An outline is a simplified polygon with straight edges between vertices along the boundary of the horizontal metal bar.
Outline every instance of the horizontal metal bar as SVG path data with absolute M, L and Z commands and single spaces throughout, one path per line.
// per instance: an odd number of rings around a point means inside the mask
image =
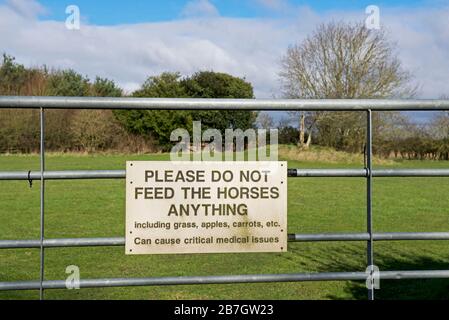
M 112 237 L 110 238 L 76 238 L 54 239 L 44 239 L 44 247 L 48 248 L 65 247 L 83 247 L 106 246 L 125 246 L 125 237 Z M 40 240 L 0 240 L 0 249 L 27 248 L 40 248 Z
M 367 169 L 288 169 L 288 176 L 291 177 L 367 177 Z
M 289 241 L 300 242 L 315 242 L 336 241 L 365 241 L 370 240 L 369 233 L 327 233 L 325 234 L 289 234 Z M 0 249 L 1 247 L 1 241 L 0 243 Z
M 309 242 L 332 241 L 365 241 L 370 240 L 369 233 L 327 233 L 323 234 L 293 234 L 289 235 L 289 240 L 299 242 Z M 378 241 L 388 241 L 411 240 L 449 240 L 449 232 L 391 232 L 387 233 L 373 233 L 373 240 Z
M 289 177 L 366 177 L 368 172 L 366 169 L 289 169 Z M 371 174 L 375 177 L 449 177 L 449 169 L 374 169 Z
M 144 278 L 122 278 L 100 279 L 90 279 L 80 280 L 80 288 L 118 287 L 141 286 L 191 285 L 220 284 L 243 283 L 291 282 L 326 281 L 363 281 L 367 279 L 367 274 L 364 272 L 332 272 L 328 273 L 308 273 L 286 274 L 264 274 L 242 275 L 204 276 L 164 277 Z M 423 279 L 434 279 L 449 278 L 449 270 L 432 270 L 428 271 L 379 271 L 379 278 L 382 280 Z M 32 290 L 39 289 L 40 281 L 21 281 L 19 282 L 0 282 L 0 291 L 13 290 Z M 47 280 L 43 282 L 43 289 L 66 289 L 66 282 L 63 280 Z
M 54 239 L 44 239 L 44 247 L 48 248 L 65 247 L 82 247 L 105 246 L 125 246 L 125 237 L 112 237 L 110 238 L 76 238 Z M 289 234 L 288 239 L 292 242 L 309 242 L 332 241 L 365 241 L 369 239 L 369 233 L 326 233 L 324 234 Z M 389 233 L 373 233 L 374 240 L 379 241 L 412 240 L 449 240 L 449 232 L 393 232 Z M 40 248 L 40 240 L 0 240 L 0 249 Z
M 44 172 L 44 179 L 49 180 L 104 179 L 123 179 L 127 176 L 125 170 L 84 170 L 72 171 L 68 170 L 66 171 L 48 171 Z M 367 173 L 367 169 L 288 169 L 288 177 L 366 177 Z M 449 169 L 382 169 L 380 170 L 373 170 L 373 177 L 449 177 Z M 33 171 L 29 173 L 26 171 L 16 172 L 0 172 L 0 180 L 41 180 L 40 171 Z
M 171 110 L 175 109 L 186 110 L 208 110 L 212 109 L 219 110 L 321 110 L 349 110 L 358 111 L 371 109 L 372 110 L 449 110 L 449 100 L 416 100 L 396 99 L 392 100 L 382 99 L 195 99 L 173 98 L 128 98 L 90 97 L 46 97 L 2 96 L 0 100 L 0 108 L 36 108 L 59 109 L 160 109 Z
M 390 232 L 386 233 L 374 233 L 374 240 L 380 241 L 399 240 L 449 240 L 449 232 L 406 232 L 402 233 L 394 232 Z
M 365 280 L 367 276 L 364 272 L 351 272 L 345 273 L 340 273 L 292 274 L 238 275 L 212 276 L 177 277 L 149 278 L 134 278 L 128 279 L 124 278 L 80 280 L 80 288 L 107 287 L 147 286 L 180 285 L 218 284 L 241 283 L 285 282 L 302 281 L 361 280 Z M 35 281 L 28 281 L 26 282 L 0 282 L 0 290 L 30 290 L 39 288 L 39 283 Z M 43 285 L 45 289 L 63 289 L 67 287 L 65 281 L 59 280 L 45 281 Z
M 374 177 L 449 177 L 449 169 L 380 169 L 382 170 L 377 169 L 372 171 Z
M 64 171 L 44 171 L 44 180 L 60 180 L 83 179 L 122 179 L 126 177 L 125 170 L 81 170 L 73 171 L 68 170 Z M 0 180 L 40 180 L 41 176 L 39 171 L 33 171 L 29 173 L 26 171 L 18 172 L 0 172 Z

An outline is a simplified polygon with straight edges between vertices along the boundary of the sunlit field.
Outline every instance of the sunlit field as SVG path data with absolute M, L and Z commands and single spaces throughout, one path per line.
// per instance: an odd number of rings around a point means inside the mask
M 66 278 L 66 266 L 79 265 L 82 279 L 117 277 L 149 277 L 272 273 L 350 271 L 366 271 L 366 242 L 293 243 L 289 242 L 288 253 L 125 256 L 124 247 L 70 248 L 46 248 L 45 275 L 46 280 L 61 280 Z M 47 181 L 46 189 L 45 238 L 123 237 L 125 218 L 125 185 L 123 180 L 86 180 L 82 181 Z M 367 291 L 362 282 L 340 282 L 284 283 L 104 288 L 73 290 L 46 290 L 46 299 L 367 299 Z M 362 178 L 288 178 L 288 233 L 366 232 L 366 181 Z M 375 178 L 373 211 L 375 232 L 449 231 L 449 180 L 445 178 Z M 0 239 L 39 239 L 39 201 L 40 185 L 36 180 L 31 189 L 27 181 L 0 181 Z M 447 241 L 395 241 L 397 242 L 375 242 L 375 264 L 382 270 L 449 269 L 449 246 Z M 112 169 L 124 169 L 125 160 L 168 160 L 168 155 L 54 155 L 47 156 L 47 170 Z M 376 299 L 449 299 L 449 280 L 423 280 L 381 281 L 381 289 L 376 291 Z M 0 281 L 39 280 L 39 249 L 0 250 Z M 26 171 L 39 169 L 39 156 L 0 155 L 0 171 Z M 348 168 L 361 167 L 361 163 L 345 162 L 289 161 L 289 168 Z M 402 168 L 449 168 L 449 162 L 389 161 L 375 167 Z M 0 291 L 0 299 L 38 299 L 38 291 Z

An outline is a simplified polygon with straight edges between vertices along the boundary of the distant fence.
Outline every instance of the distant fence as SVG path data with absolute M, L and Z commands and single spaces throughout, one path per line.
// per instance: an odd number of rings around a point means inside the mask
M 140 109 L 163 110 L 261 110 L 284 111 L 290 110 L 303 111 L 356 111 L 365 112 L 367 116 L 366 153 L 365 167 L 358 169 L 288 169 L 288 177 L 366 177 L 366 233 L 288 234 L 289 241 L 296 242 L 341 241 L 366 241 L 367 267 L 374 267 L 374 241 L 415 240 L 449 240 L 449 232 L 373 233 L 372 194 L 373 177 L 449 177 L 449 169 L 398 169 L 378 170 L 372 169 L 372 111 L 408 111 L 415 110 L 438 111 L 449 110 L 449 100 L 317 100 L 201 99 L 174 99 L 59 97 L 21 97 L 5 96 L 0 98 L 0 108 L 40 108 L 40 172 L 0 172 L 0 180 L 40 180 L 41 185 L 40 196 L 40 239 L 32 240 L 0 240 L 0 249 L 35 248 L 40 249 L 40 280 L 34 281 L 0 282 L 0 290 L 39 290 L 41 300 L 45 289 L 66 289 L 66 280 L 45 280 L 44 263 L 45 248 L 65 247 L 124 246 L 124 237 L 104 238 L 46 239 L 44 229 L 45 208 L 44 197 L 46 180 L 79 179 L 125 179 L 125 170 L 54 171 L 45 171 L 45 109 Z M 368 281 L 374 284 L 375 278 L 383 280 L 410 279 L 449 278 L 449 270 L 391 271 L 376 271 L 372 269 L 368 275 L 365 271 L 345 272 L 239 275 L 138 278 L 81 279 L 79 288 L 175 285 L 192 285 L 238 283 L 286 282 L 311 281 Z M 374 286 L 368 286 L 368 299 L 374 299 Z

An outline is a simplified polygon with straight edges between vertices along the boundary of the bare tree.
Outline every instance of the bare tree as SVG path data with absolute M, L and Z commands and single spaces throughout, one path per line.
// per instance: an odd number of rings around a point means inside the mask
M 266 112 L 261 112 L 263 113 L 260 113 L 256 121 L 256 123 L 260 128 L 268 130 L 274 127 L 274 123 L 273 119 L 270 114 Z
M 433 135 L 438 139 L 449 139 L 449 112 L 440 112 L 432 119 L 431 126 L 431 130 Z
M 289 47 L 286 53 L 282 58 L 280 75 L 282 93 L 285 98 L 309 98 L 316 99 L 410 97 L 415 94 L 417 88 L 410 85 L 411 75 L 403 69 L 400 62 L 395 53 L 395 45 L 388 41 L 386 34 L 383 30 L 368 30 L 363 23 L 357 23 L 334 22 L 320 25 L 315 32 L 300 43 Z M 324 121 L 327 127 L 331 122 L 336 125 L 344 123 L 352 124 L 358 117 L 353 113 L 339 113 L 340 119 L 334 117 L 332 121 L 328 120 L 329 113 L 323 112 L 303 113 L 295 114 L 299 119 L 299 146 L 307 146 L 311 141 L 313 127 L 318 125 Z M 349 128 L 343 128 L 339 134 L 348 134 Z M 308 131 L 308 141 L 305 143 L 305 131 Z M 358 135 L 360 130 L 353 130 L 352 135 Z

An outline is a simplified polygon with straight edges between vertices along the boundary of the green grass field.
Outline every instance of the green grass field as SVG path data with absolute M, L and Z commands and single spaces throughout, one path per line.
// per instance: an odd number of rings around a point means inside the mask
M 76 265 L 80 267 L 82 278 L 171 276 L 348 271 L 366 271 L 365 242 L 289 243 L 288 253 L 279 254 L 234 254 L 125 256 L 123 247 L 77 248 L 46 248 L 46 279 L 66 279 L 65 266 Z M 48 181 L 46 189 L 46 238 L 83 237 L 115 237 L 124 235 L 125 205 L 124 181 L 120 180 L 84 181 Z M 366 299 L 367 293 L 363 283 L 343 282 L 287 283 L 115 288 L 105 288 L 74 290 L 46 290 L 46 299 Z M 288 216 L 290 233 L 338 232 L 364 232 L 366 220 L 365 180 L 361 178 L 291 178 L 288 182 Z M 449 231 L 449 180 L 444 178 L 375 178 L 374 183 L 374 228 L 376 232 Z M 0 239 L 37 239 L 39 235 L 39 183 L 35 182 L 30 190 L 27 181 L 0 181 Z M 375 264 L 382 270 L 449 269 L 449 243 L 445 241 L 375 242 Z M 381 299 L 449 299 L 449 280 L 404 280 L 400 281 L 382 281 L 376 296 Z M 47 170 L 108 169 L 124 169 L 125 160 L 165 160 L 167 155 L 140 156 L 100 155 L 94 156 L 48 155 Z M 39 272 L 39 249 L 19 249 L 15 250 L 0 250 L 0 281 L 37 280 Z M 39 169 L 39 156 L 0 156 L 0 171 L 25 171 Z M 449 167 L 447 162 L 402 161 L 383 166 L 402 168 Z M 289 167 L 316 168 L 340 168 L 361 167 L 356 163 L 334 164 L 289 161 Z M 38 299 L 38 291 L 0 292 L 0 299 Z

